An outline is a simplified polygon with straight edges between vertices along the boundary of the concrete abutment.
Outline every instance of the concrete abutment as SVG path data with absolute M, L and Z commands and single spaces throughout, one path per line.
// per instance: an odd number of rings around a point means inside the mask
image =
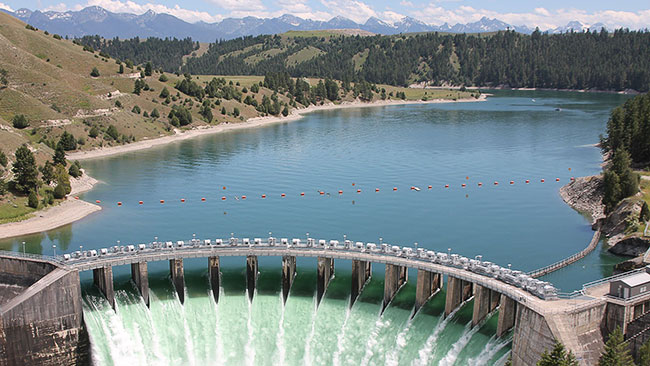
M 296 273 L 296 256 L 282 256 L 282 281 L 283 303 L 287 301 L 291 287 L 293 283 Z
M 208 268 L 210 285 L 213 296 L 215 303 L 218 303 L 219 299 L 220 291 L 220 260 L 218 256 L 208 257 Z
M 437 273 L 419 269 L 417 273 L 416 295 L 415 304 L 415 309 L 413 315 L 427 302 L 430 297 L 440 289 L 441 283 L 441 275 Z
M 350 306 L 352 306 L 360 294 L 363 288 L 367 282 L 370 278 L 372 273 L 372 266 L 371 262 L 357 260 L 353 260 L 352 263 L 351 293 L 350 302 Z
M 382 313 L 401 287 L 403 285 L 407 282 L 408 268 L 396 265 L 386 264 L 385 276 L 384 289 L 384 296 L 382 308 Z
M 170 268 L 171 279 L 179 299 L 182 305 L 184 302 L 185 287 L 184 276 L 184 272 L 183 259 L 173 259 L 169 260 Z
M 151 306 L 150 305 L 149 291 L 148 280 L 148 271 L 147 262 L 141 262 L 137 263 L 131 263 L 131 275 L 132 279 L 139 291 L 147 307 Z
M 502 294 L 499 309 L 498 321 L 497 330 L 497 337 L 501 337 L 514 327 L 517 313 L 517 303 L 512 299 Z
M 334 261 L 332 258 L 318 257 L 317 280 L 317 305 L 320 303 L 325 292 L 334 273 Z
M 93 283 L 100 291 L 105 297 L 113 309 L 115 311 L 115 300 L 113 282 L 112 266 L 107 266 L 101 268 L 93 269 Z
M 256 284 L 258 276 L 258 257 L 250 255 L 246 259 L 246 269 L 247 289 L 249 300 L 252 301 L 254 296 L 254 293 L 256 288 Z

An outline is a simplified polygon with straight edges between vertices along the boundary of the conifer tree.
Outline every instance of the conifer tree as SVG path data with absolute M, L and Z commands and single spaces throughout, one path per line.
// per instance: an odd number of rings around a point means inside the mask
M 599 360 L 598 366 L 635 366 L 629 351 L 628 346 L 624 339 L 623 333 L 618 326 L 609 336 L 608 340 L 605 344 L 605 348 Z
M 553 348 L 550 353 L 546 349 L 542 354 L 541 360 L 537 362 L 537 366 L 578 366 L 578 362 L 572 352 L 567 352 L 564 345 L 560 342 L 556 340 Z
M 14 179 L 15 187 L 18 191 L 26 194 L 38 188 L 38 172 L 34 156 L 30 149 L 26 145 L 22 145 L 16 150 L 15 154 L 16 160 L 13 166 Z

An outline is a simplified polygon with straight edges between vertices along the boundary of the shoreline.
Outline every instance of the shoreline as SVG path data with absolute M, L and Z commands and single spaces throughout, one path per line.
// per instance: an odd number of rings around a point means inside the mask
M 549 91 L 566 92 L 589 93 L 619 94 L 626 95 L 636 95 L 644 93 L 633 89 L 618 90 L 596 89 L 569 89 L 551 88 L 513 87 L 499 85 L 497 86 L 473 86 L 465 87 L 469 90 L 503 90 L 526 91 Z M 458 90 L 463 86 L 423 86 L 416 84 L 411 84 L 409 88 L 439 90 Z
M 240 123 L 224 124 L 213 126 L 203 126 L 168 136 L 161 137 L 138 141 L 130 144 L 115 146 L 87 151 L 76 152 L 68 154 L 68 160 L 86 160 L 107 157 L 125 153 L 138 151 L 161 145 L 207 135 L 242 129 L 261 127 L 277 123 L 292 122 L 301 119 L 306 114 L 317 111 L 357 108 L 377 107 L 399 105 L 424 104 L 459 103 L 479 102 L 487 100 L 487 94 L 481 94 L 478 98 L 454 100 L 436 99 L 426 101 L 416 100 L 381 100 L 373 102 L 343 102 L 339 104 L 329 103 L 318 106 L 311 105 L 307 107 L 293 110 L 287 117 L 277 116 L 254 117 Z
M 219 125 L 208 127 L 200 127 L 173 135 L 147 140 L 138 141 L 132 144 L 124 145 L 68 154 L 68 160 L 86 160 L 117 155 L 129 152 L 133 152 L 188 139 L 201 136 L 242 129 L 261 127 L 277 123 L 291 122 L 301 119 L 306 114 L 317 111 L 354 108 L 377 107 L 393 105 L 426 104 L 471 102 L 486 101 L 487 95 L 481 94 L 479 98 L 471 99 L 452 100 L 436 99 L 427 101 L 415 100 L 383 100 L 372 102 L 343 102 L 339 104 L 329 103 L 318 106 L 312 105 L 306 108 L 294 109 L 291 114 L 286 117 L 269 116 L 252 118 L 240 123 Z M 100 206 L 86 201 L 74 199 L 79 194 L 90 190 L 99 182 L 85 173 L 78 179 L 71 178 L 71 192 L 66 199 L 59 204 L 34 213 L 33 217 L 22 221 L 4 224 L 0 225 L 0 240 L 20 236 L 48 231 L 74 222 L 102 209 Z
M 91 189 L 99 182 L 85 173 L 79 178 L 70 178 L 71 192 L 62 202 L 55 206 L 51 206 L 45 209 L 34 212 L 32 217 L 22 221 L 8 223 L 0 225 L 0 240 L 15 237 L 39 233 L 55 229 L 72 223 L 102 209 L 101 207 L 92 203 L 75 198 L 75 196 Z

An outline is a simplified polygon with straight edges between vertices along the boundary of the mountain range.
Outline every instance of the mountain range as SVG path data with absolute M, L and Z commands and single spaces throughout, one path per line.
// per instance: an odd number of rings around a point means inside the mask
M 359 29 L 373 33 L 387 35 L 403 33 L 424 32 L 479 33 L 509 29 L 528 34 L 534 30 L 527 26 L 515 26 L 496 19 L 483 18 L 476 22 L 452 25 L 445 23 L 438 26 L 428 24 L 411 17 L 405 17 L 393 24 L 371 16 L 365 23 L 357 23 L 340 15 L 327 21 L 319 21 L 304 19 L 288 14 L 273 18 L 246 17 L 242 18 L 227 18 L 219 22 L 213 23 L 200 22 L 190 23 L 169 14 L 148 11 L 144 14 L 114 13 L 97 6 L 91 6 L 78 11 L 68 11 L 64 12 L 31 10 L 23 8 L 14 12 L 4 11 L 36 27 L 48 30 L 49 32 L 72 37 L 79 37 L 87 35 L 99 35 L 105 38 L 164 37 L 184 38 L 190 37 L 194 40 L 204 42 L 212 42 L 219 39 L 230 39 L 246 36 L 254 36 L 262 34 L 276 34 L 294 30 L 302 31 L 328 29 Z M 599 30 L 605 26 L 601 23 L 589 26 L 573 20 L 567 26 L 549 30 L 550 34 L 570 31 Z

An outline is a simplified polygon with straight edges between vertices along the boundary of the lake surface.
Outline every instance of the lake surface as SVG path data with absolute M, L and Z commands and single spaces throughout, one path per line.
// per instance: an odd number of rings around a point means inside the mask
M 529 272 L 582 250 L 593 236 L 588 220 L 562 202 L 557 190 L 571 178 L 600 172 L 601 152 L 593 146 L 604 131 L 610 110 L 628 98 L 620 95 L 553 92 L 497 92 L 484 102 L 392 106 L 315 112 L 298 121 L 208 136 L 143 151 L 82 163 L 91 175 L 103 182 L 82 198 L 102 201 L 103 210 L 77 223 L 50 232 L 0 242 L 1 249 L 22 250 L 21 242 L 25 240 L 28 252 L 52 254 L 54 243 L 60 252 L 122 244 L 166 240 L 238 236 L 243 237 L 306 237 L 306 233 L 316 238 L 384 242 L 454 252 L 470 257 L 483 254 L 483 259 Z M 206 260 L 187 260 L 188 299 L 184 307 L 177 303 L 166 275 L 167 263 L 149 264 L 154 299 L 149 313 L 128 282 L 129 267 L 115 268 L 119 314 L 113 313 L 91 287 L 86 288 L 86 314 L 98 364 L 127 362 L 200 364 L 215 359 L 224 364 L 333 364 L 463 364 L 471 360 L 492 363 L 504 357 L 509 345 L 493 338 L 495 317 L 479 328 L 469 329 L 466 325 L 471 316 L 471 302 L 446 323 L 439 317 L 445 296 L 439 293 L 413 321 L 409 320 L 414 289 L 410 284 L 401 290 L 397 301 L 379 318 L 380 301 L 371 289 L 381 292 L 383 267 L 374 266 L 374 277 L 364 292 L 365 299 L 348 311 L 350 262 L 337 262 L 334 287 L 316 312 L 314 305 L 315 261 L 299 259 L 297 283 L 302 290 L 293 290 L 286 307 L 281 305 L 279 258 L 260 258 L 262 287 L 251 304 L 244 295 L 244 258 L 223 258 L 224 277 L 232 280 L 218 306 L 210 299 L 206 276 Z M 578 263 L 545 277 L 565 292 L 580 288 L 581 284 L 611 274 L 611 265 L 619 260 L 600 248 Z M 115 359 L 124 347 L 119 338 L 136 336 L 154 353 L 131 352 L 126 359 Z M 174 343 L 169 322 L 175 322 L 186 343 Z M 199 326 L 206 316 L 219 327 Z

